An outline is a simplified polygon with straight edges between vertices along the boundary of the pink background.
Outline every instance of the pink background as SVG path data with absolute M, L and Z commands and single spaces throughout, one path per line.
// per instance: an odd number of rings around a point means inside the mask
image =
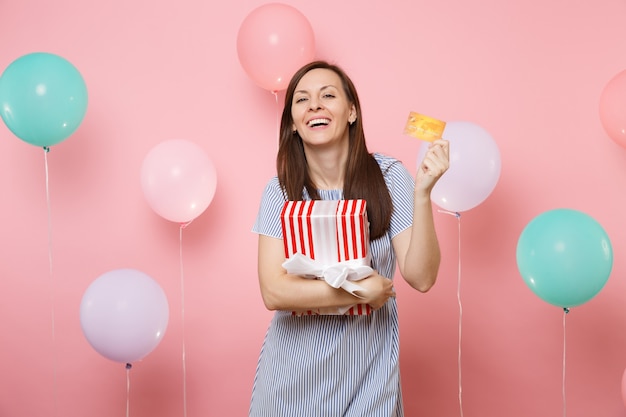
M 185 403 L 187 416 L 246 416 L 258 352 L 271 315 L 261 304 L 256 277 L 256 236 L 250 232 L 264 184 L 274 172 L 278 115 L 282 102 L 252 83 L 237 61 L 236 38 L 242 20 L 260 1 L 135 1 L 23 0 L 0 2 L 0 69 L 24 54 L 40 51 L 61 55 L 77 66 L 88 86 L 89 106 L 83 123 L 72 137 L 53 147 L 48 155 L 50 214 L 48 219 L 44 151 L 17 139 L 2 123 L 0 127 L 0 179 L 2 231 L 0 244 L 0 416 L 123 416 L 129 401 L 131 417 L 183 416 Z M 626 417 L 620 390 L 626 359 L 625 265 L 626 150 L 607 137 L 598 118 L 598 100 L 605 84 L 626 66 L 626 4 L 623 0 L 433 1 L 292 1 L 288 1 L 308 18 L 315 31 L 317 56 L 341 64 L 353 78 L 360 92 L 370 149 L 400 157 L 413 173 L 420 143 L 401 134 L 410 110 L 446 120 L 467 120 L 490 131 L 501 151 L 502 171 L 497 187 L 485 202 L 456 219 L 448 214 L 435 213 L 444 258 L 438 283 L 428 294 L 419 294 L 398 282 L 401 329 L 401 361 L 407 416 L 459 416 L 459 390 L 462 386 L 462 411 L 468 416 L 509 417 L 562 415 L 565 401 L 568 416 Z M 594 217 L 610 235 L 615 256 L 613 272 L 601 294 L 567 314 L 565 335 L 562 310 L 544 302 L 525 287 L 514 258 L 518 236 L 529 221 L 543 211 L 561 207 L 580 210 Z M 170 326 L 158 347 L 130 370 L 130 397 L 124 365 L 99 356 L 84 338 L 79 323 L 79 302 L 89 284 L 101 274 L 117 268 L 136 268 L 152 276 L 164 288 L 170 304 Z M 185 138 L 200 144 L 215 163 L 218 174 L 217 192 L 209 208 L 182 232 L 182 260 L 178 226 L 156 215 L 145 202 L 138 177 L 145 154 L 163 139 Z M 461 316 L 457 300 L 459 260 L 461 265 Z M 565 397 L 562 392 L 564 344 L 566 352 Z M 462 355 L 462 378 L 459 382 L 457 356 Z M 459 346 L 458 331 L 461 317 L 463 337 Z

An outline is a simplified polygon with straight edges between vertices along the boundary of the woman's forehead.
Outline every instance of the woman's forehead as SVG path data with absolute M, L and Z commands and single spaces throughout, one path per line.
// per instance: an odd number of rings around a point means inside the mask
M 296 86 L 295 90 L 296 92 L 301 91 L 317 90 L 330 87 L 340 88 L 341 84 L 341 79 L 335 72 L 329 69 L 321 68 L 317 68 L 309 71 L 302 77 Z

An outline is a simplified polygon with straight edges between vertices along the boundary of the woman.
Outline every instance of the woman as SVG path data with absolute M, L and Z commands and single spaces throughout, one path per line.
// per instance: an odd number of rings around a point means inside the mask
M 398 417 L 403 416 L 399 369 L 398 313 L 392 279 L 397 265 L 402 276 L 413 288 L 426 293 L 435 282 L 440 262 L 440 252 L 434 224 L 430 197 L 431 189 L 449 167 L 449 143 L 443 139 L 431 143 L 414 180 L 399 160 L 380 154 L 370 154 L 365 143 L 360 105 L 355 86 L 342 69 L 326 62 L 316 61 L 301 68 L 293 77 L 286 91 L 277 159 L 277 176 L 270 180 L 265 189 L 253 231 L 259 234 L 258 253 L 258 271 L 261 294 L 266 307 L 275 311 L 260 354 L 250 407 L 249 416 L 340 417 Z M 312 280 L 289 274 L 282 266 L 285 257 L 280 219 L 280 212 L 285 201 L 307 199 L 365 199 L 370 226 L 370 251 L 374 273 L 357 283 L 364 289 L 361 300 L 341 288 L 335 289 L 322 280 Z M 292 312 L 342 307 L 358 303 L 368 303 L 374 311 L 368 315 L 293 315 Z

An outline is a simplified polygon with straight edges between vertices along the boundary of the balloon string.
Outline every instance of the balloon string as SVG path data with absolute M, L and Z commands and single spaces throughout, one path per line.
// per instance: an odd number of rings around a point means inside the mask
M 182 330 L 182 359 L 183 381 L 183 413 L 184 417 L 187 417 L 187 393 L 186 382 L 187 378 L 186 371 L 186 359 L 185 336 L 185 296 L 184 279 L 183 256 L 182 242 L 183 230 L 190 222 L 181 225 L 179 232 L 179 249 L 181 285 L 181 320 L 182 322 L 181 326 Z
M 126 369 L 126 392 L 127 396 L 126 405 L 126 417 L 129 417 L 130 401 L 130 371 L 132 367 L 131 363 L 127 363 L 125 367 Z
M 443 210 L 437 210 L 441 213 L 453 215 L 457 218 L 458 232 L 458 254 L 457 287 L 457 298 L 459 311 L 458 332 L 458 359 L 457 357 L 458 365 L 458 392 L 460 416 L 463 417 L 462 390 L 462 368 L 461 364 L 462 352 L 461 345 L 462 347 L 462 319 L 463 313 L 461 297 L 461 217 L 460 213 Z
M 569 308 L 564 308 L 563 321 L 563 360 L 562 367 L 563 371 L 562 376 L 562 386 L 563 408 L 563 416 L 566 417 L 566 394 L 565 390 L 566 372 L 566 317 L 569 312 Z
M 460 216 L 457 212 L 456 214 L 458 226 L 458 266 L 457 293 L 457 297 L 459 309 L 458 336 L 458 369 L 459 391 L 459 400 L 460 416 L 463 417 L 462 394 L 461 361 L 461 347 L 462 325 L 462 306 L 460 289 L 461 287 L 461 240 L 460 236 L 461 230 L 461 225 Z
M 55 415 L 58 415 L 57 392 L 57 374 L 56 351 L 55 307 L 55 299 L 54 290 L 55 288 L 53 276 L 52 259 L 52 233 L 51 208 L 49 186 L 49 176 L 48 159 L 49 147 L 44 147 L 45 183 L 47 211 L 48 231 L 48 251 L 49 271 L 50 285 L 51 315 L 51 332 L 53 347 L 52 351 L 53 361 L 53 400 Z

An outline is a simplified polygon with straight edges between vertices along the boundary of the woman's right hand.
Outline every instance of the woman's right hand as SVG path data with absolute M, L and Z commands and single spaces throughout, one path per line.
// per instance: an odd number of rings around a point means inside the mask
M 371 275 L 354 283 L 358 285 L 364 289 L 356 293 L 363 297 L 360 301 L 362 303 L 368 304 L 375 310 L 379 309 L 387 302 L 390 297 L 395 297 L 395 291 L 393 287 L 393 281 L 381 275 L 375 271 Z

